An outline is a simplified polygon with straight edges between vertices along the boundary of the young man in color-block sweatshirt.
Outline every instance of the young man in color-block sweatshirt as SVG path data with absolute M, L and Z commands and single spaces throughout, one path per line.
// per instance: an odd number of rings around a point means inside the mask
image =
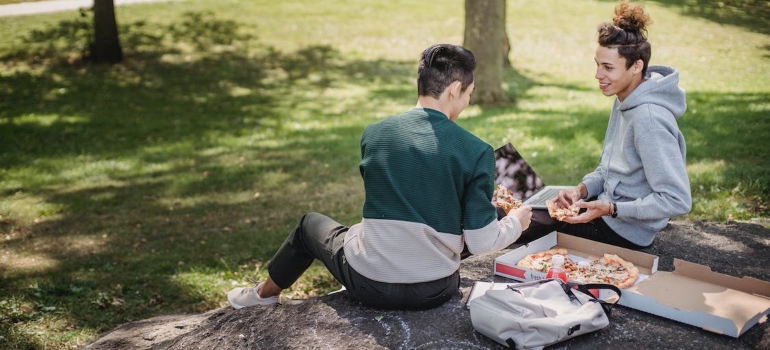
M 268 264 L 269 279 L 250 288 L 237 288 L 228 293 L 228 301 L 234 308 L 278 303 L 281 290 L 288 288 L 299 278 L 315 259 L 322 261 L 332 274 L 345 288 L 350 296 L 368 306 L 389 309 L 426 309 L 441 305 L 459 292 L 459 266 L 464 248 L 474 255 L 503 249 L 514 242 L 529 225 L 532 208 L 525 206 L 498 220 L 496 207 L 492 204 L 495 160 L 492 147 L 455 123 L 460 113 L 467 107 L 474 88 L 475 57 L 468 49 L 453 45 L 434 45 L 424 50 L 418 64 L 418 100 L 415 108 L 400 115 L 390 117 L 367 126 L 362 134 L 360 171 L 366 195 L 361 223 L 347 227 L 320 213 L 307 213 L 300 221 Z

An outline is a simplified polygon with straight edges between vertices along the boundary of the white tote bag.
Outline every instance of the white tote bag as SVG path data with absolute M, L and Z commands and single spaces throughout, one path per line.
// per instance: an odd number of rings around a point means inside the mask
M 608 316 L 611 304 L 597 299 L 589 293 L 588 289 L 609 289 L 617 293 L 618 297 L 615 301 L 619 300 L 621 293 L 617 286 L 601 284 L 568 284 L 558 279 L 536 281 L 512 284 L 503 290 L 490 290 L 470 302 L 471 323 L 476 331 L 504 345 L 518 349 L 541 349 L 564 340 L 604 328 L 609 324 Z

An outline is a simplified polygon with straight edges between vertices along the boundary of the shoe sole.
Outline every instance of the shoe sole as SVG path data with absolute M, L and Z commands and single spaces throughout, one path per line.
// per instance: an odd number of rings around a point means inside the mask
M 228 301 L 233 308 L 236 309 L 240 309 L 246 307 L 241 305 L 240 305 L 232 301 L 228 295 Z
M 243 308 L 248 307 L 250 306 L 244 306 L 236 303 L 232 301 L 230 297 L 228 295 L 228 301 L 233 308 L 235 309 L 239 309 Z M 280 304 L 280 300 L 278 301 L 267 304 L 256 304 L 252 306 L 268 306 L 278 304 Z

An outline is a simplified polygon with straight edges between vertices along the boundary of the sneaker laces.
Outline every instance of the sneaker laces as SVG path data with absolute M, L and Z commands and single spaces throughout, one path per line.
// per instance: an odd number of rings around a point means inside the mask
M 259 295 L 258 291 L 259 285 L 263 284 L 262 283 L 252 278 L 248 277 L 245 278 L 250 282 L 255 284 L 255 286 L 249 289 L 258 297 L 256 298 L 263 299 L 278 298 L 278 303 L 280 303 L 280 296 L 276 296 L 266 297 L 264 298 Z
M 256 297 L 262 298 L 259 296 L 258 289 L 258 288 L 261 283 L 258 281 L 250 277 L 246 277 L 246 279 L 250 282 L 254 284 L 254 287 L 248 288 L 250 293 L 252 291 L 258 296 Z

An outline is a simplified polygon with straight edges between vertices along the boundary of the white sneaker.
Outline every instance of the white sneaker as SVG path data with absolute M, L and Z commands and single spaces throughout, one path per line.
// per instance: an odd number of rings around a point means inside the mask
M 255 287 L 247 288 L 240 287 L 232 290 L 228 293 L 228 300 L 230 304 L 234 309 L 238 309 L 257 305 L 261 305 L 265 306 L 280 303 L 280 296 L 273 296 L 265 298 L 260 297 L 257 292 L 261 283 L 257 282 L 250 278 L 248 278 L 251 282 L 255 283 Z

